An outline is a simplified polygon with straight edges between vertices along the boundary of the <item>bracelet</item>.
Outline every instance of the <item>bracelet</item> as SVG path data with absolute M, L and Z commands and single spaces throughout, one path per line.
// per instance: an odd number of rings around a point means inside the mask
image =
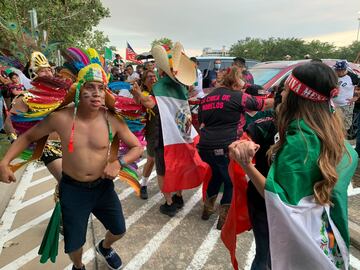
M 123 168 L 127 166 L 127 164 L 124 160 L 122 156 L 119 160 L 119 162 L 121 166 L 121 168 Z

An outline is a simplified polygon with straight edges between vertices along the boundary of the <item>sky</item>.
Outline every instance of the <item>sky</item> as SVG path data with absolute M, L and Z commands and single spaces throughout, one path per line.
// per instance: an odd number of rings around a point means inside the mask
M 96 28 L 102 31 L 110 38 L 110 45 L 116 46 L 121 54 L 125 56 L 126 41 L 128 41 L 137 54 L 150 50 L 150 44 L 155 39 L 167 37 L 175 41 L 180 41 L 184 47 L 186 53 L 190 56 L 200 56 L 203 48 L 208 47 L 215 49 L 221 49 L 224 45 L 228 49 L 239 40 L 249 37 L 266 39 L 271 37 L 288 38 L 292 37 L 301 38 L 307 41 L 315 39 L 332 43 L 337 46 L 346 46 L 356 40 L 360 14 L 360 0 L 246 0 L 126 0 L 101 0 L 104 6 L 110 9 L 111 17 L 103 19 Z

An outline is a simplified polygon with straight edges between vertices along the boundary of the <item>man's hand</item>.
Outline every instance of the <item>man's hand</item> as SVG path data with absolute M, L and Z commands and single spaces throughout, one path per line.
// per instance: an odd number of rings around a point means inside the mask
M 139 85 L 135 82 L 134 81 L 133 87 L 130 91 L 130 93 L 134 95 L 135 96 L 141 96 L 141 89 Z
M 118 174 L 121 169 L 121 166 L 118 160 L 116 160 L 112 162 L 108 162 L 106 166 L 102 175 L 102 178 L 105 179 L 110 179 L 112 180 L 117 177 Z
M 0 163 L 0 182 L 8 183 L 15 182 L 16 182 L 16 179 L 13 173 L 10 169 L 9 166 L 2 163 Z

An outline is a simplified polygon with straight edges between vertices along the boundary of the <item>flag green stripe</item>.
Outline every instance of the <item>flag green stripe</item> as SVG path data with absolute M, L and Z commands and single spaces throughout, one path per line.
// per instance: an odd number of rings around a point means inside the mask
M 159 79 L 157 83 L 153 86 L 153 92 L 155 96 L 171 97 L 174 98 L 182 100 L 187 100 L 188 98 L 188 92 L 186 87 L 179 83 L 177 83 L 167 76 L 164 77 Z

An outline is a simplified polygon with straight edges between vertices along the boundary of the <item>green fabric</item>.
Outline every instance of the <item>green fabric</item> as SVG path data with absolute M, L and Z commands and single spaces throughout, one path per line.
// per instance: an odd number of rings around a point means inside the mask
M 51 262 L 55 263 L 58 252 L 59 239 L 60 229 L 61 213 L 61 209 L 60 202 L 57 202 L 49 222 L 40 247 L 38 254 L 41 255 L 40 262 L 45 264 L 50 257 Z
M 358 160 L 358 154 L 348 142 L 346 142 L 346 147 L 349 154 L 344 154 L 344 156 L 337 168 L 339 179 L 333 190 L 331 200 L 333 204 L 330 210 L 330 214 L 331 218 L 339 230 L 348 248 L 350 243 L 350 236 L 348 230 L 348 206 L 347 189 L 355 172 L 357 168 Z
M 320 141 L 314 131 L 307 126 L 303 120 L 295 120 L 290 123 L 287 131 L 285 143 L 279 151 L 275 159 L 270 168 L 267 178 L 265 189 L 279 195 L 282 201 L 292 205 L 297 205 L 300 200 L 307 196 L 313 195 L 313 188 L 314 184 L 322 179 L 320 171 L 317 164 L 317 161 L 320 154 Z
M 112 56 L 113 54 L 111 49 L 106 47 L 105 48 L 104 58 L 107 60 L 111 60 L 110 61 L 112 60 Z
M 302 120 L 294 120 L 289 126 L 287 131 L 286 140 L 284 144 L 277 154 L 268 174 L 265 189 L 268 191 L 278 194 L 281 200 L 286 203 L 292 205 L 297 205 L 302 198 L 313 195 L 313 187 L 315 183 L 322 180 L 322 176 L 318 164 L 318 160 L 320 153 L 321 143 L 315 132 Z M 339 177 L 338 181 L 334 188 L 332 195 L 332 200 L 333 205 L 330 209 L 330 215 L 347 245 L 349 245 L 349 237 L 347 221 L 348 217 L 347 206 L 347 189 L 352 177 L 356 170 L 358 157 L 355 151 L 347 141 L 346 148 L 349 155 L 346 152 L 337 168 Z M 349 156 L 351 157 L 351 162 Z
M 153 86 L 152 90 L 155 96 L 161 96 L 174 98 L 182 100 L 187 100 L 188 98 L 188 92 L 186 87 L 181 84 L 176 82 L 166 75 L 165 77 L 159 79 L 157 83 L 153 85 Z
M 243 129 L 245 131 L 249 125 L 259 119 L 267 117 L 273 117 L 274 115 L 274 111 L 272 110 L 267 110 L 263 111 L 259 111 L 255 113 L 256 114 L 252 116 L 247 113 L 245 113 L 245 118 L 246 122 Z

